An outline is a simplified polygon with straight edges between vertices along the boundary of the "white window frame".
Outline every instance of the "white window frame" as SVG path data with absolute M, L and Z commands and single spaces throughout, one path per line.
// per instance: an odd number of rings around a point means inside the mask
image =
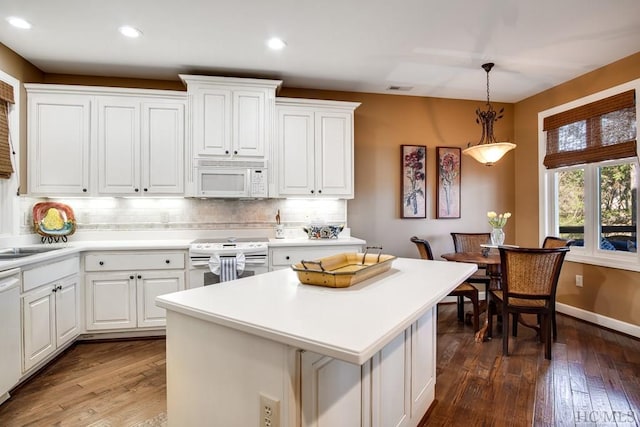
M 8 113 L 8 124 L 10 131 L 11 140 L 14 146 L 16 153 L 12 160 L 14 161 L 14 172 L 9 180 L 0 180 L 0 219 L 0 237 L 13 237 L 18 234 L 19 202 L 19 197 L 15 194 L 20 184 L 20 157 L 19 152 L 20 146 L 20 139 L 19 114 L 21 102 L 20 95 L 21 82 L 12 76 L 0 70 L 0 80 L 11 85 L 14 89 L 14 105 L 9 104 Z
M 557 181 L 555 177 L 557 172 L 575 169 L 585 169 L 585 212 L 584 247 L 572 246 L 571 251 L 566 255 L 566 260 L 571 261 L 608 267 L 636 271 L 640 271 L 640 252 L 609 251 L 600 249 L 597 238 L 600 234 L 598 217 L 599 201 L 598 179 L 597 172 L 599 167 L 627 163 L 630 159 L 621 159 L 566 167 L 554 169 L 546 169 L 543 163 L 546 152 L 546 134 L 543 130 L 543 122 L 546 117 L 618 94 L 630 90 L 635 89 L 636 97 L 640 97 L 640 78 L 547 110 L 538 113 L 538 158 L 539 194 L 539 217 L 540 243 L 548 235 L 557 235 L 556 215 L 557 205 Z M 636 128 L 640 133 L 640 102 L 636 101 Z M 638 161 L 636 157 L 636 166 Z

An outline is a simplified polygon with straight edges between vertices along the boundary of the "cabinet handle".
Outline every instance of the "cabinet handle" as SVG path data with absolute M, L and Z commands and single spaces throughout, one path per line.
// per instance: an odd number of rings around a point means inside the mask
M 233 154 L 236 155 L 238 154 L 238 152 L 234 150 Z
M 135 192 L 139 192 L 139 189 L 137 188 L 134 189 Z
M 130 279 L 133 280 L 135 277 L 136 276 L 130 275 Z
M 104 265 L 104 261 L 99 261 L 99 265 L 102 266 Z
M 321 194 L 322 192 L 322 190 L 318 190 L 318 194 Z
M 146 192 L 149 190 L 146 188 L 144 188 L 143 191 Z
M 57 288 L 57 290 L 62 290 L 62 285 L 58 285 Z
M 310 193 L 313 194 L 314 194 L 314 190 L 311 190 Z
M 288 260 L 290 259 L 290 256 L 286 256 L 285 259 Z
M 165 261 L 166 264 L 170 264 L 170 260 L 168 259 L 166 260 Z
M 225 150 L 225 154 L 229 154 L 229 150 Z
M 142 279 L 140 278 L 143 276 L 139 275 L 137 277 L 138 279 Z
M 86 190 L 88 189 L 84 188 L 81 190 L 86 193 L 88 191 Z
M 53 291 L 54 293 L 58 291 L 58 287 L 56 286 L 52 289 L 52 293 Z

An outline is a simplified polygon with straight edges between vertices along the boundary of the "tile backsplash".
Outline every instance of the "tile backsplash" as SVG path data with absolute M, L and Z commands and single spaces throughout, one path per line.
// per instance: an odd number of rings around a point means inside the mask
M 34 204 L 41 201 L 55 201 L 67 204 L 73 209 L 76 218 L 77 232 L 88 231 L 140 231 L 163 230 L 217 230 L 247 228 L 268 228 L 274 226 L 276 213 L 280 211 L 281 222 L 286 227 L 296 227 L 313 222 L 323 222 L 331 224 L 346 224 L 347 216 L 347 201 L 328 199 L 273 199 L 255 200 L 176 198 L 102 198 L 42 199 L 27 197 L 21 197 L 20 211 L 22 215 L 20 234 L 33 234 L 32 208 Z

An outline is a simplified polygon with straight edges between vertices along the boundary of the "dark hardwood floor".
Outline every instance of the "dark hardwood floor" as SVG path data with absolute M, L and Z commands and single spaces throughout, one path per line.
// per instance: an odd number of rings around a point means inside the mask
M 436 400 L 422 426 L 640 426 L 640 341 L 562 315 L 558 316 L 559 337 L 553 348 L 553 361 L 544 360 L 542 344 L 538 343 L 533 331 L 521 327 L 518 337 L 510 341 L 510 357 L 502 358 L 501 335 L 495 331 L 493 341 L 475 344 L 471 327 L 457 323 L 455 305 L 440 306 L 438 324 L 438 353 Z M 163 426 L 166 404 L 164 339 L 114 342 L 77 343 L 35 377 L 14 391 L 11 399 L 0 406 L 0 426 L 80 426 L 103 427 L 130 426 L 147 427 Z

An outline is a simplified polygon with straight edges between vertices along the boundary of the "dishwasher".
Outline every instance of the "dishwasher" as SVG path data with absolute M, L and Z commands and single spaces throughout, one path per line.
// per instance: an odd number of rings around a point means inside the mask
M 20 272 L 19 268 L 0 272 L 0 343 L 2 343 L 2 349 L 0 353 L 0 404 L 9 398 L 9 390 L 17 384 L 21 375 L 20 350 L 20 291 L 19 287 L 20 281 Z

